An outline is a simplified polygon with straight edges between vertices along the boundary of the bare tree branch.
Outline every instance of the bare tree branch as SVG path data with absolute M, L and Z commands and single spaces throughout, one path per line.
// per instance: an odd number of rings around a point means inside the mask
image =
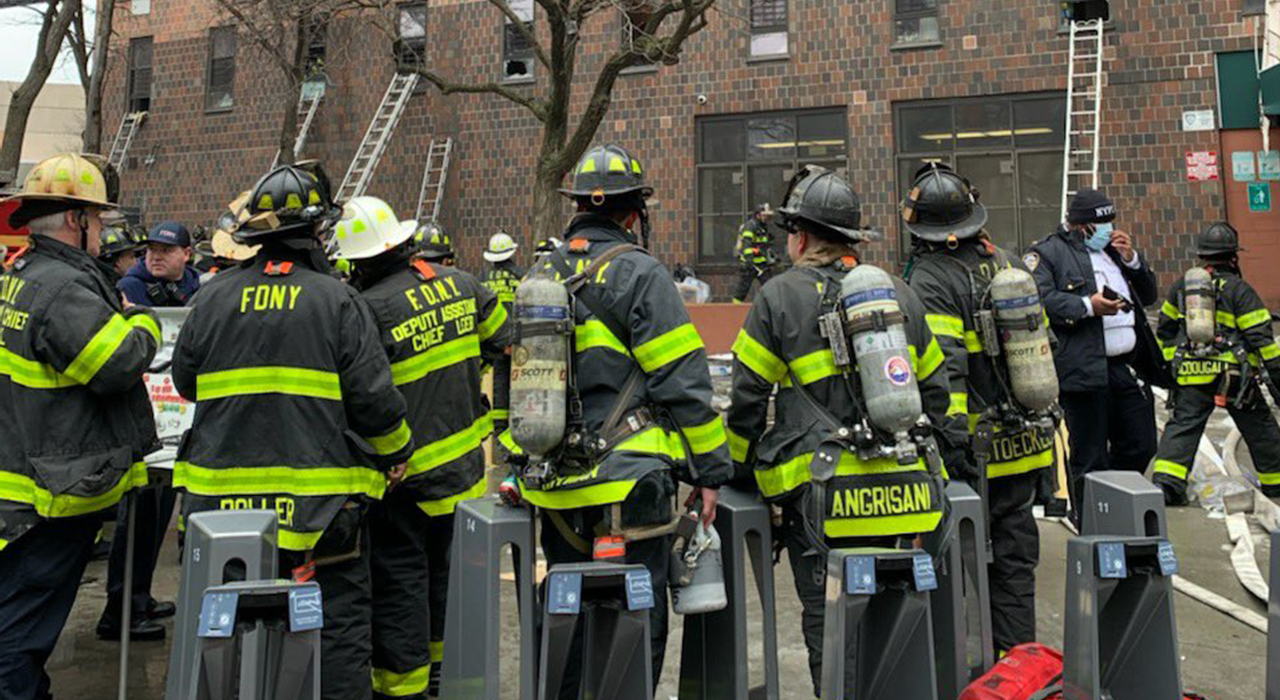
M 13 91 L 4 129 L 3 140 L 0 144 L 0 184 L 6 184 L 15 178 L 30 115 L 36 99 L 43 88 L 62 50 L 64 41 L 75 17 L 80 11 L 82 4 L 81 0 L 48 0 L 37 41 L 36 54 L 25 78 Z
M 543 66 L 550 68 L 551 64 L 542 46 L 538 41 L 532 29 L 532 21 L 521 19 L 511 8 L 506 0 L 488 0 L 490 4 L 498 8 L 506 17 L 509 22 L 516 27 L 519 32 L 532 47 L 536 58 Z
M 425 79 L 437 88 L 441 93 L 446 95 L 458 93 L 471 94 L 495 94 L 526 108 L 537 118 L 541 121 L 545 121 L 546 115 L 545 106 L 538 101 L 508 87 L 495 82 L 467 84 L 450 82 L 434 72 L 418 65 L 408 66 L 401 66 L 402 71 L 413 72 Z

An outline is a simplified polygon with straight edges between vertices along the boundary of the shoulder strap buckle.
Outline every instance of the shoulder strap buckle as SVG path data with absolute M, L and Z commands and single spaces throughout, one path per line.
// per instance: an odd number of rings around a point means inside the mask
M 430 280 L 436 277 L 436 273 L 429 263 L 421 259 L 414 259 L 411 264 L 419 277 L 424 281 Z
M 268 261 L 264 268 L 264 273 L 268 276 L 286 276 L 292 273 L 294 263 L 291 261 L 278 262 L 274 261 Z

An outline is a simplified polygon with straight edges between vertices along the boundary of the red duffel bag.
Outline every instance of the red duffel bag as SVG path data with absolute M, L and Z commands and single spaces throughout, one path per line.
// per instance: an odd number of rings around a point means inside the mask
M 987 673 L 975 681 L 961 693 L 959 700 L 1045 700 L 1055 696 L 1059 692 L 1063 667 L 1062 652 L 1036 642 L 1016 646 Z
M 1016 646 L 986 674 L 975 681 L 962 692 L 957 700 L 1059 700 L 1063 697 L 1061 684 L 1063 669 L 1062 652 L 1036 642 Z M 1188 692 L 1185 700 L 1207 700 L 1202 696 Z

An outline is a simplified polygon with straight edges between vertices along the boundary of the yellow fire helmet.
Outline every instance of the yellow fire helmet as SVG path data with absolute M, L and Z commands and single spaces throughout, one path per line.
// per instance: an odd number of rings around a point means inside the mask
M 118 208 L 118 203 L 109 200 L 107 180 L 102 171 L 93 162 L 81 155 L 67 153 L 54 156 L 38 164 L 27 176 L 21 191 L 4 201 L 40 201 L 63 202 L 73 205 L 79 204 L 106 209 Z

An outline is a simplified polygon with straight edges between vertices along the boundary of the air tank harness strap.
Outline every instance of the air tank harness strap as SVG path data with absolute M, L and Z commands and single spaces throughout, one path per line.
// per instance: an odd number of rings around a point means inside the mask
M 973 453 L 978 482 L 978 488 L 983 510 L 986 532 L 990 533 L 991 521 L 989 507 L 989 484 L 988 469 L 994 436 L 994 425 L 990 409 L 981 415 L 974 429 L 974 433 L 971 439 L 971 448 Z M 988 555 L 990 543 L 988 537 Z
M 616 503 L 609 505 L 609 518 L 598 523 L 591 534 L 595 538 L 615 543 L 625 551 L 625 544 L 675 534 L 687 538 L 692 532 L 686 532 L 689 518 L 680 512 L 677 499 L 673 495 L 672 502 L 673 517 L 669 522 L 650 526 L 622 527 L 622 503 Z M 597 554 L 595 541 L 583 536 L 566 519 L 565 514 L 552 510 L 544 510 L 548 519 L 566 543 L 581 554 L 595 558 Z M 607 556 L 597 558 L 612 558 Z

